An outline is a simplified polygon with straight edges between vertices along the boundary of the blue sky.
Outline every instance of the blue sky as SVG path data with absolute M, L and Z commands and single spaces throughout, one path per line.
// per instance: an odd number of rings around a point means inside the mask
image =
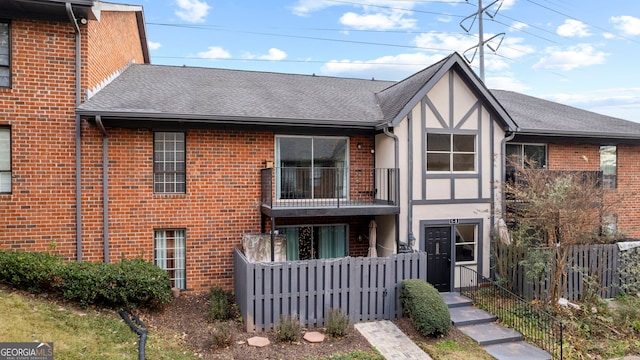
M 466 17 L 476 12 L 478 0 L 271 0 L 129 0 L 125 2 L 144 6 L 152 63 L 159 64 L 210 67 L 388 80 L 400 80 L 456 51 L 471 59 L 474 50 L 465 51 L 478 43 L 478 19 Z M 616 0 L 501 0 L 488 8 L 484 17 L 484 40 L 497 35 L 489 44 L 494 48 L 500 43 L 495 53 L 485 45 L 485 81 L 489 88 L 511 90 L 612 116 L 640 122 L 640 1 Z M 471 64 L 479 74 L 479 57 L 477 53 Z M 483 7 L 492 3 L 488 0 L 483 0 Z

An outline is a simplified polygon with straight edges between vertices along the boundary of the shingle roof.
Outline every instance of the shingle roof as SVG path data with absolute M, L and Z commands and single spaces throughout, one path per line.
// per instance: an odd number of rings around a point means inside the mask
M 394 82 L 304 75 L 205 68 L 146 65 L 132 65 L 115 80 L 78 108 L 79 115 L 96 115 L 135 118 L 161 118 L 209 121 L 241 120 L 249 124 L 252 119 L 259 123 L 299 123 L 309 125 L 365 126 L 370 128 L 383 120 L 383 115 L 377 104 L 375 93 L 393 84 Z
M 518 133 L 525 134 L 555 136 L 590 137 L 599 138 L 640 139 L 640 123 L 625 120 L 595 113 L 581 109 L 534 97 L 514 92 L 501 90 L 492 90 L 492 92 L 518 126 Z

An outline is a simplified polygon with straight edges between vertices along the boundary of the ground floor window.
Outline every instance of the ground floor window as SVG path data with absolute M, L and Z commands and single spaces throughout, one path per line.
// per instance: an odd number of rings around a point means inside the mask
M 186 248 L 185 233 L 185 229 L 174 229 L 170 230 L 156 230 L 154 236 L 154 263 L 159 267 L 167 271 L 171 280 L 172 287 L 176 287 L 181 289 L 185 289 Z
M 473 224 L 459 224 L 455 226 L 455 240 L 456 262 L 472 262 L 476 260 L 477 230 L 477 225 Z
M 287 246 L 287 260 L 305 260 L 327 258 L 337 258 L 347 256 L 348 252 L 347 229 L 347 225 L 336 225 L 310 226 L 294 226 L 284 227 L 277 229 L 280 233 L 285 234 Z

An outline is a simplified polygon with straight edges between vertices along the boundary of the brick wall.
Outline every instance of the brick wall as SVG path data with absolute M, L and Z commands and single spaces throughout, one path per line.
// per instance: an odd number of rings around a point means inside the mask
M 637 215 L 640 210 L 640 145 L 617 145 L 617 190 L 605 190 L 605 204 L 617 216 L 618 230 L 622 232 L 629 237 L 640 238 L 640 220 Z M 600 167 L 599 145 L 595 144 L 548 144 L 548 170 L 566 170 L 599 171 Z
M 12 20 L 11 25 L 12 69 L 12 87 L 8 89 L 0 88 L 0 126 L 11 126 L 13 193 L 0 195 L 0 248 L 36 251 L 51 251 L 70 259 L 76 259 L 75 164 L 75 33 L 72 24 L 31 20 Z M 86 26 L 80 25 L 82 40 L 82 88 L 101 82 L 103 78 L 133 61 L 143 62 L 135 14 L 126 12 L 102 12 L 102 22 L 91 21 Z M 101 241 L 102 208 L 101 175 L 102 169 L 100 136 L 96 129 L 83 125 L 83 134 L 90 135 L 83 139 L 82 173 L 88 180 L 83 182 L 83 237 L 87 237 L 87 245 L 83 247 L 87 260 L 102 260 L 102 247 L 95 245 Z
M 140 64 L 144 62 L 135 12 L 124 12 L 102 11 L 100 21 L 90 21 L 87 26 L 88 47 L 87 58 L 87 74 L 86 83 L 83 87 L 92 91 L 110 77 L 131 63 L 136 63 Z
M 200 292 L 215 284 L 231 289 L 233 285 L 233 248 L 240 246 L 243 233 L 259 233 L 261 229 L 260 198 L 260 171 L 264 166 L 264 160 L 274 160 L 274 133 L 212 130 L 186 130 L 186 156 L 187 194 L 153 194 L 153 132 L 148 129 L 129 129 L 107 128 L 109 147 L 109 232 L 111 261 L 116 261 L 122 257 L 141 257 L 153 261 L 153 238 L 155 229 L 186 229 L 187 245 L 187 288 Z M 88 258 L 98 261 L 102 259 L 101 153 L 101 133 L 94 127 L 85 127 L 83 146 L 84 185 L 86 196 L 83 250 Z M 350 252 L 355 255 L 366 255 L 367 243 L 357 241 L 360 219 L 333 218 L 278 219 L 278 224 L 350 223 Z M 351 163 L 373 165 L 373 156 L 368 149 L 364 161 L 357 151 L 351 151 Z M 369 136 L 350 140 L 353 145 L 373 141 Z
M 0 248 L 8 248 L 35 251 L 43 251 L 52 249 L 68 258 L 75 258 L 75 167 L 74 148 L 75 128 L 74 124 L 75 76 L 75 33 L 70 24 L 24 20 L 13 20 L 11 24 L 12 46 L 12 89 L 0 89 L 0 125 L 10 125 L 12 140 L 12 195 L 0 195 Z

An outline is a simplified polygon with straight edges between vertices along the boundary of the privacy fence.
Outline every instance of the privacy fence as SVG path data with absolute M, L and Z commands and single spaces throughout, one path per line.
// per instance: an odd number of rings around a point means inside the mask
M 323 326 L 325 317 L 329 309 L 336 308 L 349 315 L 350 323 L 375 320 L 399 318 L 402 314 L 399 298 L 401 281 L 405 279 L 422 279 L 426 281 L 427 271 L 426 253 L 420 252 L 394 255 L 382 258 L 371 258 L 353 257 L 299 261 L 250 263 L 238 248 L 234 250 L 235 291 L 236 300 L 246 324 L 247 331 L 262 331 L 271 329 L 280 319 L 280 315 L 297 315 L 302 325 L 311 328 Z
M 631 249 L 627 252 L 620 252 L 618 244 L 600 244 L 596 245 L 576 245 L 571 248 L 564 272 L 565 277 L 565 285 L 561 296 L 571 301 L 577 301 L 588 295 L 596 295 L 603 298 L 615 297 L 630 281 L 638 281 L 630 276 L 629 268 L 637 264 L 638 257 L 633 257 L 640 253 L 640 248 Z M 516 247 L 499 245 L 496 252 L 497 262 L 497 272 L 503 279 L 508 287 L 513 291 L 526 299 L 546 299 L 549 293 L 550 278 L 554 264 L 546 267 L 535 276 L 527 275 L 529 270 L 525 264 L 531 259 L 532 254 Z M 551 251 L 543 249 L 539 251 Z M 630 254 L 634 256 L 624 256 Z

